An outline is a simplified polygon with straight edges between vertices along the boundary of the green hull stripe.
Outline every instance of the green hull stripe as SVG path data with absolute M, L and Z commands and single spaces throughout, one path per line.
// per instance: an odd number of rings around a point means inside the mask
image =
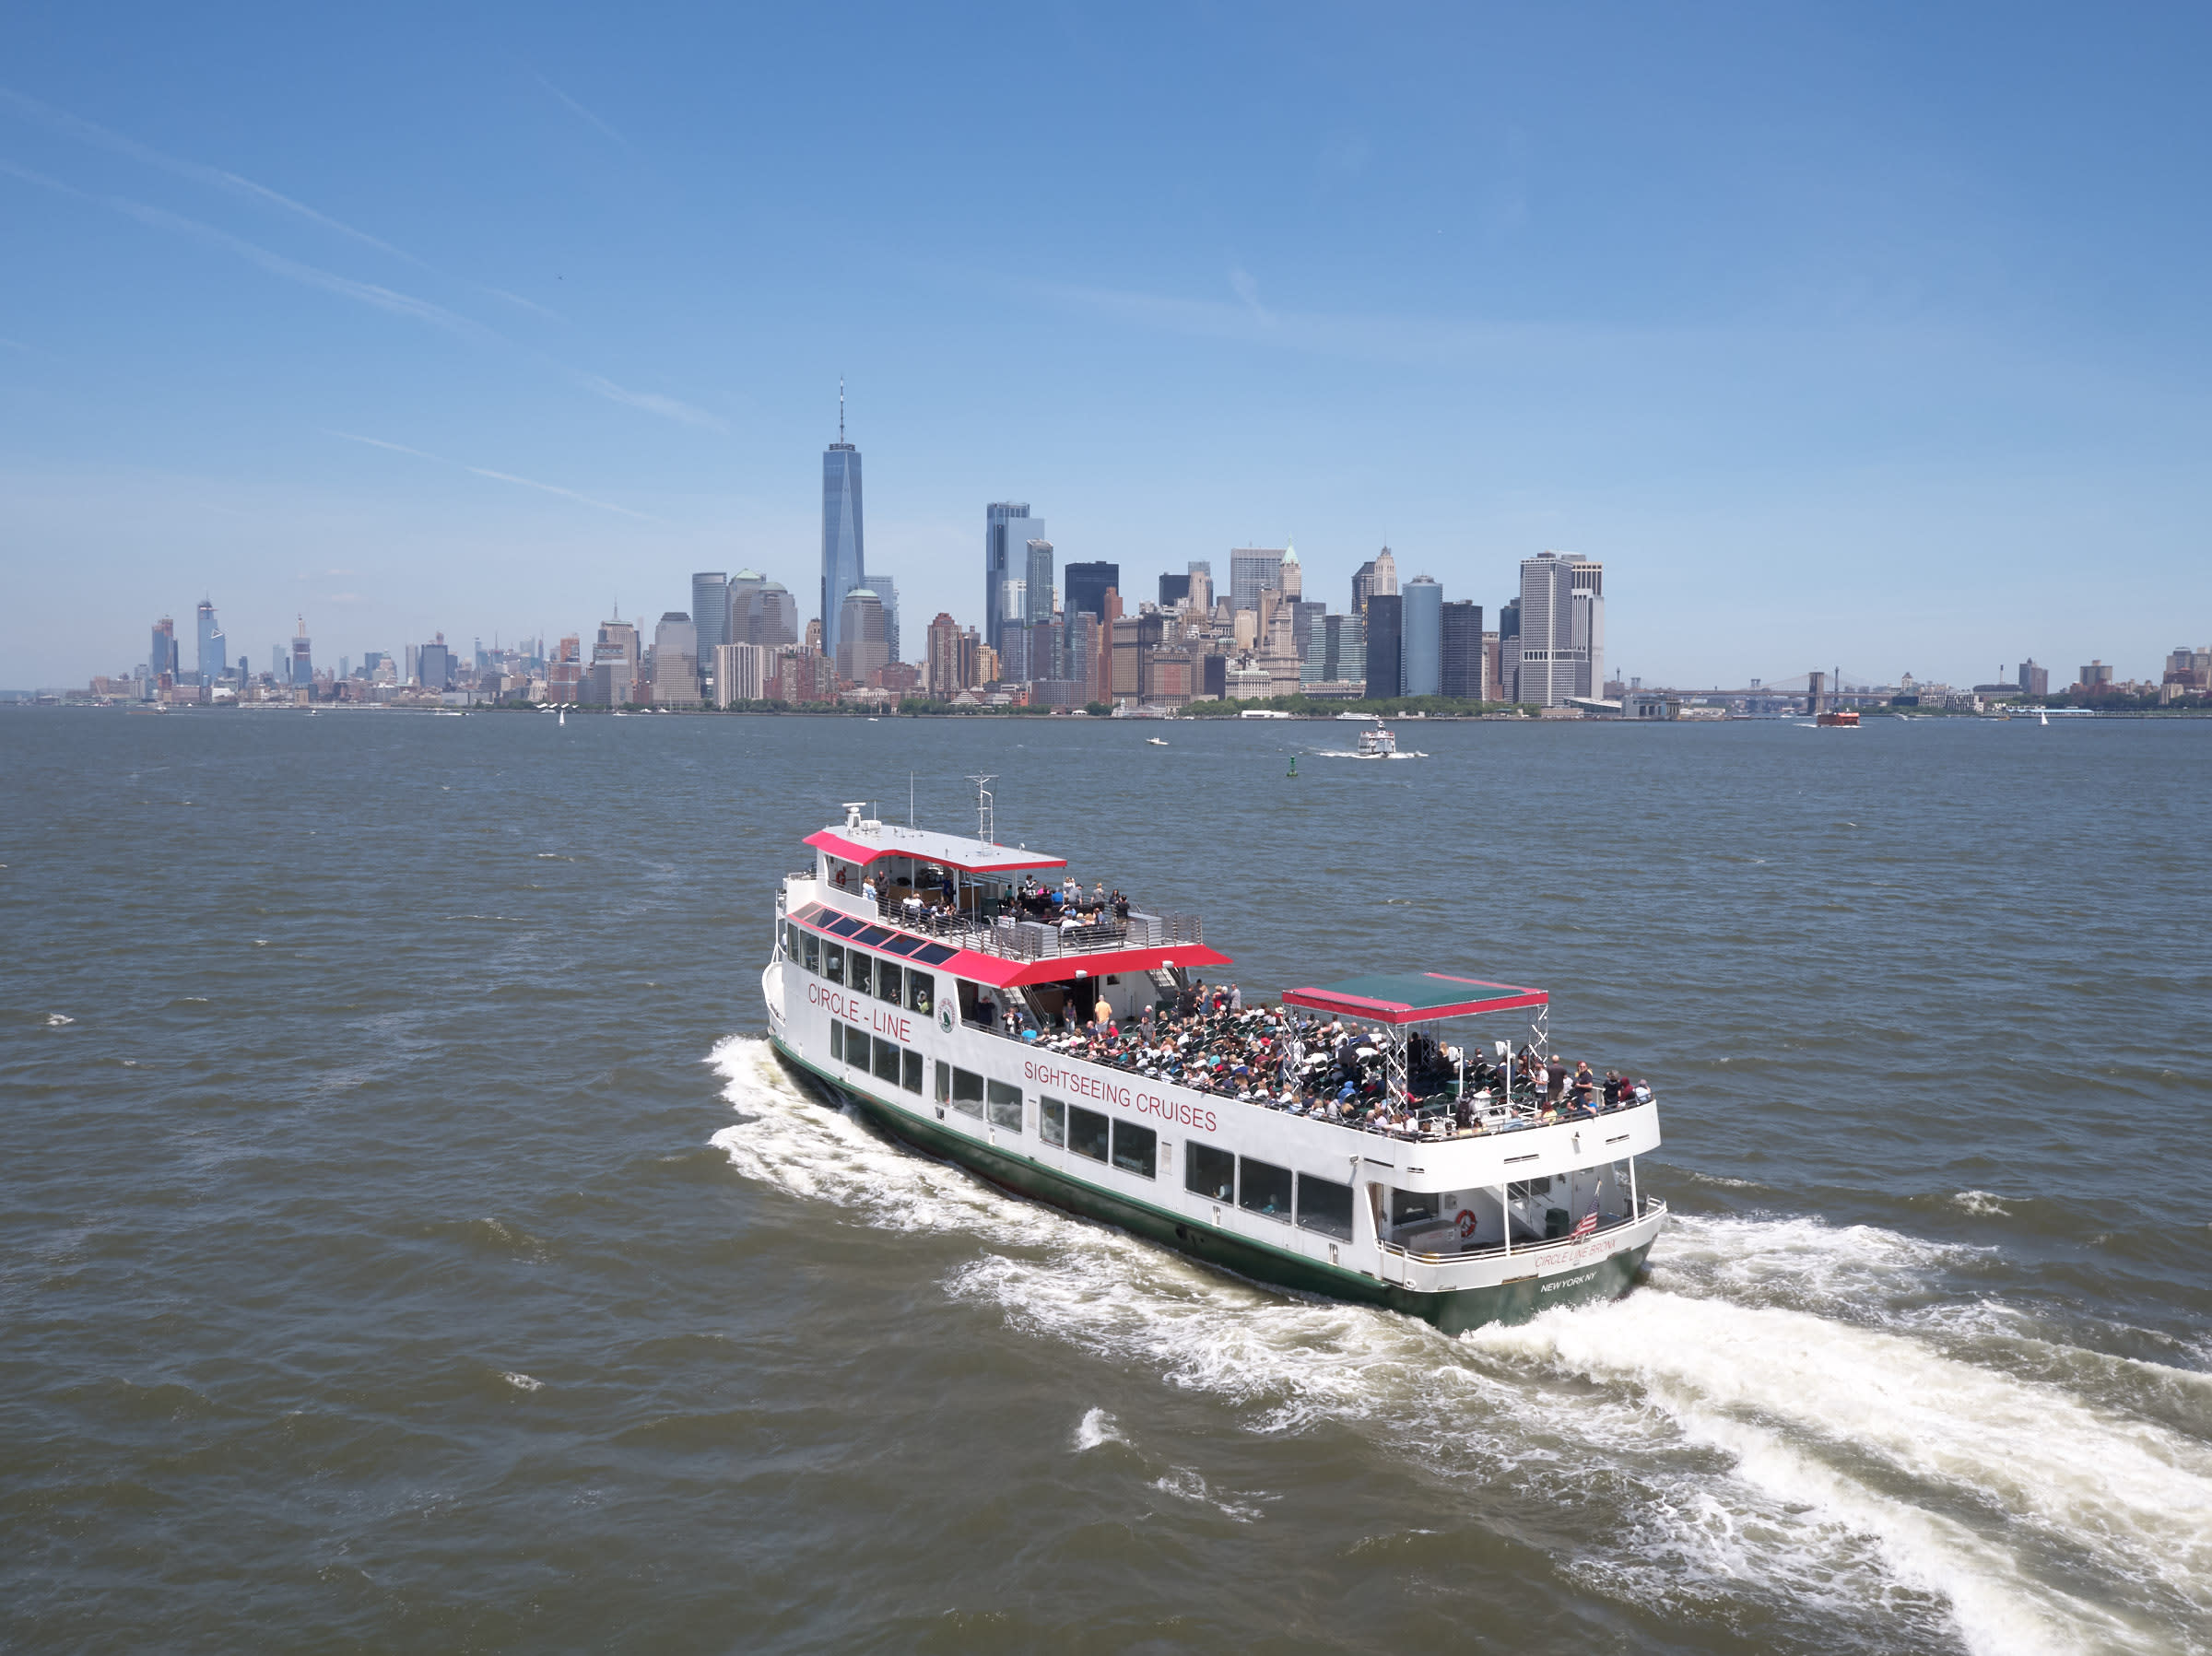
M 1535 1274 L 1490 1287 L 1441 1292 L 1417 1291 L 1169 1214 L 947 1129 L 873 1098 L 771 1040 L 781 1058 L 852 1102 L 892 1135 L 931 1155 L 958 1163 L 1001 1187 L 1073 1214 L 1120 1227 L 1155 1243 L 1244 1277 L 1300 1292 L 1379 1306 L 1431 1322 L 1449 1334 L 1490 1324 L 1523 1322 L 1546 1309 L 1619 1297 L 1628 1291 L 1641 1269 L 1651 1242 L 1609 1256 L 1580 1272 L 1542 1282 Z

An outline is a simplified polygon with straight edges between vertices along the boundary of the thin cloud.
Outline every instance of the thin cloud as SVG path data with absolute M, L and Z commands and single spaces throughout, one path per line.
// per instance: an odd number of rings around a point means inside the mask
M 325 434 L 338 439 L 414 457 L 442 465 L 452 466 L 479 476 L 536 490 L 642 522 L 666 525 L 665 520 L 562 487 L 436 455 L 399 443 L 369 436 L 326 429 Z
M 652 412 L 672 419 L 701 427 L 726 436 L 729 428 L 716 416 L 660 393 L 634 392 L 599 376 L 583 375 L 581 382 L 599 395 L 617 403 Z
M 423 269 L 429 268 L 421 259 L 383 241 L 254 181 L 217 167 L 165 154 L 112 130 L 7 88 L 0 88 L 0 106 L 49 129 L 192 181 L 272 206 Z
M 106 205 L 153 228 L 167 229 L 237 253 L 268 273 L 393 313 L 412 318 L 462 335 L 498 337 L 489 329 L 433 302 L 376 284 L 361 282 L 281 255 L 236 236 L 171 212 L 119 198 L 107 198 Z
M 541 73 L 536 73 L 535 77 L 540 86 L 573 113 L 626 150 L 631 147 L 629 141 L 609 123 L 552 82 Z
M 375 284 L 360 282 L 287 257 L 208 225 L 163 209 L 120 197 L 99 196 L 5 159 L 0 159 L 0 172 L 71 198 L 106 206 L 150 228 L 170 230 L 235 253 L 274 275 L 395 314 L 410 317 L 460 334 L 498 338 L 487 328 L 428 300 Z

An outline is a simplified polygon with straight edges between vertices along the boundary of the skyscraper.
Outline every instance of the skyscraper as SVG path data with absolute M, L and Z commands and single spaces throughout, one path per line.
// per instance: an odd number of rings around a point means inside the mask
M 697 706 L 700 702 L 697 627 L 691 617 L 684 612 L 665 612 L 654 630 L 653 699 L 655 704 L 677 706 Z
M 1258 610 L 1260 592 L 1265 590 L 1281 591 L 1284 549 L 1234 548 L 1230 551 L 1231 580 L 1230 600 L 1232 611 Z
M 862 459 L 855 447 L 845 440 L 843 386 L 840 384 L 840 440 L 825 451 L 823 476 L 823 511 L 820 608 L 824 652 L 835 660 L 840 640 L 839 626 L 844 594 L 866 584 L 863 517 Z
M 1547 706 L 1563 705 L 1571 698 L 1592 696 L 1602 683 L 1604 635 L 1603 565 L 1548 550 L 1522 563 L 1518 618 L 1520 631 L 1517 699 Z
M 948 700 L 967 687 L 961 661 L 961 630 L 950 613 L 939 612 L 928 628 L 924 683 L 928 694 L 935 699 Z
M 1009 616 L 1018 621 L 1024 617 L 1018 606 L 1009 610 L 1006 590 L 1007 581 L 1027 581 L 1027 543 L 1046 538 L 1046 525 L 1042 519 L 1032 518 L 1028 503 L 998 502 L 986 505 L 985 547 L 984 641 L 995 650 L 999 646 L 1001 628 Z
M 305 687 L 312 686 L 312 643 L 305 630 L 304 618 L 302 615 L 297 618 L 297 630 L 290 647 L 290 682 L 296 687 Z
M 1375 560 L 1370 558 L 1360 565 L 1351 578 L 1350 613 L 1356 616 L 1364 615 L 1367 601 L 1373 585 Z
M 696 637 L 695 656 L 702 677 L 712 677 L 714 666 L 714 650 L 728 640 L 728 576 L 723 572 L 698 572 L 691 577 L 691 611 Z
M 195 666 L 203 687 L 211 687 L 226 671 L 225 651 L 227 647 L 227 638 L 218 624 L 214 606 L 209 599 L 204 598 L 197 608 L 196 620 L 197 640 Z
M 1083 612 L 1103 619 L 1105 612 L 1104 594 L 1109 590 L 1119 590 L 1120 571 L 1117 562 L 1091 561 L 1066 565 L 1064 572 L 1065 587 L 1064 609 L 1069 617 Z M 1162 578 L 1164 594 L 1167 577 Z
M 1192 577 L 1188 574 L 1177 575 L 1163 572 L 1159 578 L 1159 603 L 1163 609 L 1171 609 L 1177 605 L 1188 601 L 1191 595 Z M 1074 592 L 1075 570 L 1080 566 L 1070 566 L 1068 575 L 1070 585 L 1070 609 L 1074 607 Z
M 1442 658 L 1442 587 L 1431 578 L 1422 574 L 1408 583 L 1403 594 L 1402 693 L 1407 696 L 1433 696 L 1441 694 Z
M 149 678 L 158 684 L 164 673 L 174 676 L 179 668 L 178 652 L 172 617 L 164 616 L 152 627 L 147 672 Z
M 1190 607 L 1194 612 L 1211 613 L 1217 601 L 1213 586 L 1210 560 L 1192 560 L 1188 570 L 1189 587 L 1188 595 Z
M 1519 688 L 1521 601 L 1517 595 L 1501 606 L 1500 614 L 1499 640 L 1500 675 L 1495 693 L 1499 699 L 1515 702 L 1522 700 Z
M 1295 602 L 1302 599 L 1302 566 L 1293 546 L 1287 546 L 1279 568 L 1278 589 L 1288 600 Z
M 417 648 L 418 671 L 421 687 L 441 692 L 453 687 L 453 668 L 452 653 L 441 631 L 435 634 L 433 642 Z
M 753 599 L 766 582 L 760 571 L 748 568 L 741 570 L 730 578 L 726 588 L 727 614 L 724 640 L 731 643 L 751 643 L 760 641 L 751 636 Z
M 792 646 L 800 640 L 800 629 L 794 597 L 780 581 L 770 581 L 763 582 L 750 602 L 747 641 L 771 648 Z
M 884 612 L 878 594 L 865 586 L 850 591 L 841 607 L 838 653 L 834 659 L 838 678 L 864 686 L 888 662 L 884 633 Z
M 1487 699 L 1482 605 L 1465 600 L 1442 604 L 1441 617 L 1441 669 L 1439 695 L 1469 701 Z
M 1368 595 L 1365 620 L 1367 695 L 1368 699 L 1388 699 L 1402 695 L 1404 598 L 1397 593 L 1374 591 Z
M 884 636 L 887 664 L 901 661 L 898 593 L 895 581 L 889 577 L 878 574 L 870 578 L 869 588 L 877 593 L 884 613 Z
M 1027 625 L 1050 619 L 1055 608 L 1055 548 L 1048 539 L 1031 538 L 1025 544 L 1023 564 L 1025 588 L 1022 618 Z
M 1327 687 L 1340 696 L 1357 696 L 1363 690 L 1366 673 L 1364 622 L 1361 615 L 1335 616 L 1323 614 L 1311 629 L 1300 675 L 1301 687 Z

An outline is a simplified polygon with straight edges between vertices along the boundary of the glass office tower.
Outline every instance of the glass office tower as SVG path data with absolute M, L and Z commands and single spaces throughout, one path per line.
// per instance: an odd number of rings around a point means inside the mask
M 866 584 L 863 521 L 862 460 L 855 447 L 843 440 L 841 392 L 841 440 L 824 452 L 820 606 L 823 653 L 836 661 L 843 598 L 847 593 Z
M 1001 648 L 1003 626 L 1008 616 L 1006 586 L 1011 582 L 1027 582 L 1029 541 L 1047 539 L 1044 521 L 1031 517 L 1029 504 L 1006 501 L 986 505 L 984 622 L 984 642 L 995 650 Z M 1011 615 L 1018 623 L 1024 617 L 1018 608 Z
M 1433 696 L 1441 694 L 1442 635 L 1442 590 L 1440 583 L 1424 574 L 1408 582 L 1403 592 L 1402 694 L 1408 696 Z

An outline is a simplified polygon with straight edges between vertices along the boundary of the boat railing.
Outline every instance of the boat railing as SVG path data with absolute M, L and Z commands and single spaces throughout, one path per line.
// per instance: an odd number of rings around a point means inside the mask
M 1236 1096 L 1181 1081 L 1171 1082 L 1208 1097 L 1303 1117 L 1401 1143 L 1436 1143 L 1502 1134 L 1557 1123 L 1604 1119 L 1648 1101 L 1631 1098 L 1611 1106 L 1594 1106 L 1586 1115 L 1576 1110 L 1516 1099 L 1511 1110 L 1500 1106 L 1477 1110 L 1471 1126 L 1460 1129 L 1452 1114 L 1436 1112 L 1416 1115 L 1410 1126 L 1385 1125 L 1371 1121 L 1331 1118 L 1313 1103 L 1295 1108 L 1274 1098 L 1238 1099 Z M 961 1027 L 971 1032 L 988 1035 L 1025 1048 L 1126 1074 L 1147 1074 L 1141 1065 L 1096 1053 L 1070 1053 L 1051 1043 L 1050 1031 L 1035 1028 L 1025 1019 L 1019 1030 L 1006 1028 L 1003 1011 L 988 1020 L 961 1016 Z
M 997 957 L 1025 961 L 1120 951 L 1195 945 L 1204 943 L 1202 918 L 1194 914 L 1153 913 L 1132 910 L 1125 917 L 1115 915 L 1092 923 L 1065 928 L 1054 923 L 1002 915 L 987 922 L 916 898 L 884 896 L 877 900 L 877 911 L 885 922 L 904 931 Z

